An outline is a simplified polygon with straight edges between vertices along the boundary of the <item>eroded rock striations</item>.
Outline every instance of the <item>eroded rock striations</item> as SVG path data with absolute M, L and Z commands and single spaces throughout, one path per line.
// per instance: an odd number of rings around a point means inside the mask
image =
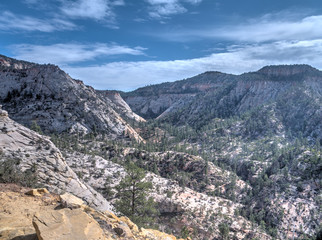
M 85 133 L 94 132 L 104 132 L 112 137 L 125 136 L 141 141 L 143 140 L 137 133 L 120 115 L 124 116 L 135 121 L 143 121 L 145 120 L 133 113 L 126 103 L 118 96 L 112 97 L 107 94 L 99 93 L 91 87 L 84 85 L 82 81 L 72 79 L 70 76 L 56 66 L 52 65 L 43 65 L 20 61 L 0 55 L 0 101 L 4 104 L 3 108 L 7 110 L 12 118 L 16 121 L 27 126 L 31 126 L 33 121 L 37 123 L 45 132 L 81 132 Z
M 81 181 L 74 172 L 67 164 L 61 153 L 49 139 L 19 124 L 12 120 L 1 110 L 2 114 L 0 117 L 0 161 L 2 164 L 5 162 L 24 176 L 29 175 L 36 179 L 26 179 L 26 181 L 33 181 L 32 184 L 42 185 L 46 187 L 51 191 L 56 193 L 69 192 L 83 199 L 89 205 L 102 210 L 110 210 L 114 208 L 97 192 L 92 188 Z

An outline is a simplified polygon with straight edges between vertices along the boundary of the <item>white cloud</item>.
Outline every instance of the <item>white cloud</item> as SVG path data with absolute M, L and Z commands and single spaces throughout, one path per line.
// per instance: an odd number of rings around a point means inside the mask
M 205 57 L 185 60 L 163 61 L 118 62 L 115 62 L 97 66 L 81 67 L 69 67 L 67 66 L 63 68 L 73 77 L 81 79 L 87 84 L 99 89 L 105 89 L 132 90 L 150 84 L 154 84 L 169 81 L 174 81 L 193 76 L 206 71 L 219 71 L 237 74 L 250 71 L 255 71 L 266 65 L 281 64 L 298 64 L 300 63 L 309 64 L 315 67 L 322 69 L 322 63 L 321 59 L 322 53 L 322 40 L 315 40 L 311 41 L 300 41 L 292 42 L 284 41 L 259 45 L 255 44 L 231 47 L 225 52 L 213 54 Z
M 115 14 L 113 10 L 114 6 L 121 6 L 125 4 L 123 0 L 86 0 L 63 0 L 61 10 L 65 15 L 71 18 L 87 18 L 96 20 L 103 21 L 110 23 L 115 23 Z
M 15 58 L 40 63 L 51 63 L 59 65 L 62 65 L 86 61 L 93 60 L 97 57 L 101 56 L 124 55 L 143 55 L 145 49 L 140 47 L 132 48 L 115 44 L 109 44 L 98 43 L 89 45 L 73 43 L 67 44 L 41 45 L 22 44 L 12 45 L 11 47 Z
M 299 20 L 287 20 L 287 16 L 279 17 L 279 15 L 266 15 L 258 19 L 254 19 L 247 23 L 243 24 L 223 26 L 224 27 L 208 27 L 201 29 L 189 29 L 177 30 L 174 32 L 162 33 L 157 36 L 173 41 L 189 41 L 207 38 L 210 39 L 222 39 L 245 42 L 262 42 L 288 40 L 302 40 L 322 38 L 322 15 L 304 17 Z M 275 20 L 275 18 L 280 19 L 284 20 Z
M 322 38 L 322 15 L 318 16 L 312 16 L 306 17 L 298 21 L 273 21 L 267 20 L 260 22 L 247 25 L 242 25 L 230 28 L 229 31 L 222 30 L 214 34 L 220 37 L 235 40 L 253 42 L 273 41 L 284 40 L 300 40 Z
M 179 14 L 187 12 L 187 10 L 183 5 L 183 3 L 189 3 L 194 5 L 198 4 L 202 2 L 202 0 L 146 0 L 147 3 L 151 6 L 148 8 L 149 12 L 149 16 L 156 19 L 160 19 L 169 17 L 171 15 Z
M 22 15 L 17 15 L 9 11 L 5 11 L 0 14 L 0 30 L 13 30 L 34 31 L 49 32 L 65 30 L 70 30 L 75 29 L 78 27 L 71 22 L 66 20 L 56 18 L 50 19 L 41 19 L 33 17 Z

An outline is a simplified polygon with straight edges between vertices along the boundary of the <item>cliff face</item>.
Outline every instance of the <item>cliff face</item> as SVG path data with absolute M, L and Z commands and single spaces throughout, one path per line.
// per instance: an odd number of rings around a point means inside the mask
M 235 200 L 243 205 L 240 210 L 243 216 L 252 219 L 273 236 L 282 239 L 290 238 L 292 234 L 296 237 L 314 236 L 317 231 L 321 217 L 319 209 L 320 184 L 322 124 L 322 72 L 307 65 L 284 65 L 280 66 L 267 66 L 256 72 L 246 73 L 238 76 L 214 72 L 208 72 L 189 79 L 146 87 L 122 95 L 132 109 L 139 114 L 143 113 L 146 118 L 158 118 L 153 122 L 164 133 L 153 132 L 154 137 L 153 141 L 160 142 L 160 148 L 169 150 L 180 149 L 184 151 L 194 150 L 194 154 L 201 155 L 218 166 L 234 171 L 240 179 L 250 184 L 248 190 L 243 191 L 244 197 Z M 189 177 L 188 184 L 193 183 L 195 178 L 201 175 L 199 169 L 192 166 L 188 156 L 184 156 L 183 165 L 170 155 L 155 163 L 165 171 L 160 171 L 160 175 L 166 173 L 169 168 L 175 169 L 178 176 L 183 169 Z M 219 192 L 212 187 L 211 176 L 212 166 L 208 164 L 208 177 L 206 183 L 199 178 L 197 186 L 200 187 L 204 184 L 213 189 L 215 194 L 233 200 L 234 195 Z M 240 190 L 235 186 L 233 191 L 237 197 Z M 231 187 L 229 180 L 225 179 L 226 187 Z M 214 178 L 220 186 L 218 174 Z M 293 230 L 287 230 L 289 225 L 293 225 Z M 162 110 L 159 106 L 166 106 Z M 199 192 L 203 190 L 194 188 Z
M 102 196 L 91 187 L 80 180 L 71 168 L 67 164 L 60 151 L 49 139 L 21 125 L 10 119 L 5 111 L 1 110 L 0 115 L 0 164 L 5 172 L 2 172 L 0 177 L 9 179 L 9 181 L 14 181 L 23 182 L 27 184 L 46 186 L 50 191 L 57 193 L 70 192 L 81 198 L 91 206 L 101 210 L 112 210 L 113 208 Z M 13 176 L 15 171 L 18 176 Z
M 247 73 L 240 75 L 232 75 L 214 72 L 207 72 L 192 78 L 171 83 L 166 83 L 142 88 L 129 93 L 124 93 L 123 97 L 134 111 L 147 118 L 156 118 L 166 120 L 178 125 L 188 124 L 197 128 L 200 128 L 208 124 L 213 118 L 227 118 L 242 114 L 250 110 L 267 105 L 276 104 L 276 113 L 278 117 L 286 127 L 295 132 L 302 131 L 305 135 L 320 139 L 322 138 L 321 124 L 322 112 L 321 108 L 322 98 L 322 73 L 318 70 L 306 65 L 292 65 L 290 66 L 271 66 L 265 67 L 257 72 Z
M 2 56 L 0 56 L 0 98 L 4 108 L 8 111 L 11 117 L 18 122 L 28 126 L 34 121 L 45 131 L 50 132 L 82 132 L 87 133 L 95 131 L 103 132 L 112 136 L 127 136 L 142 142 L 142 139 L 136 132 L 120 115 L 125 115 L 135 121 L 145 121 L 130 110 L 125 103 L 120 104 L 121 100 L 113 102 L 114 98 L 109 98 L 97 93 L 93 88 L 85 85 L 80 81 L 72 79 L 71 77 L 54 65 L 40 65 L 16 60 Z

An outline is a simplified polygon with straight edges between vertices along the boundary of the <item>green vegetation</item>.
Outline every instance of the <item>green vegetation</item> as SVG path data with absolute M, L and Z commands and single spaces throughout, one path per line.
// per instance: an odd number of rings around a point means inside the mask
M 127 174 L 117 187 L 117 194 L 118 200 L 115 205 L 118 211 L 119 211 L 131 219 L 135 223 L 139 226 L 142 227 L 146 226 L 153 227 L 154 219 L 158 214 L 158 212 L 156 208 L 156 204 L 152 198 L 148 197 L 148 193 L 152 187 L 152 183 L 143 181 L 145 175 L 144 170 L 139 168 L 133 163 L 128 163 L 126 166 Z
M 17 167 L 20 163 L 20 159 L 14 158 L 16 159 L 6 158 L 2 156 L 0 160 L 0 182 L 3 183 L 18 183 L 26 187 L 37 187 L 37 178 L 36 174 L 37 168 L 35 164 L 32 165 L 30 169 L 28 169 L 23 172 L 17 171 Z
M 218 227 L 220 232 L 220 234 L 223 240 L 228 240 L 229 236 L 229 227 L 227 223 L 220 223 Z

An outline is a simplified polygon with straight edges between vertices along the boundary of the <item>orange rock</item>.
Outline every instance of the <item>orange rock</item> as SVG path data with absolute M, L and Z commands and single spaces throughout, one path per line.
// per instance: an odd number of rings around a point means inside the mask
M 26 195 L 37 196 L 41 196 L 45 194 L 49 194 L 49 191 L 45 188 L 41 188 L 37 189 L 33 189 L 25 193 Z

